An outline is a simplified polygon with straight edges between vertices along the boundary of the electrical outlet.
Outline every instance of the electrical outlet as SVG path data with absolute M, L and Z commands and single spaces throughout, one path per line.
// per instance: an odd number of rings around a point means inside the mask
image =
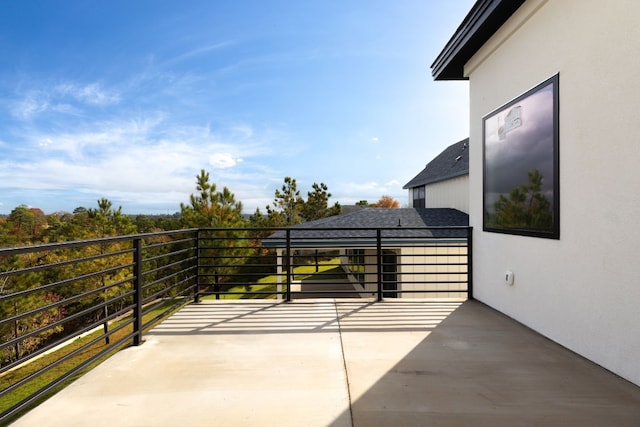
M 512 271 L 508 270 L 504 272 L 504 281 L 506 285 L 511 286 L 514 284 L 514 274 Z

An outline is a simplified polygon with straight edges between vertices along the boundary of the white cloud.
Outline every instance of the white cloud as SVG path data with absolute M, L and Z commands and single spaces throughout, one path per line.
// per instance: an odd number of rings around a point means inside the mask
M 92 83 L 84 85 L 71 82 L 67 82 L 62 84 L 57 85 L 52 95 L 69 96 L 82 103 L 86 104 L 104 106 L 104 105 L 117 104 L 120 100 L 120 94 L 115 91 L 104 89 L 100 83 Z
M 377 182 L 373 181 L 366 182 L 350 182 L 345 185 L 344 188 L 348 194 L 359 193 L 364 192 L 368 192 L 372 190 L 376 190 L 380 188 L 380 186 Z
M 24 98 L 14 102 L 11 112 L 12 116 L 18 119 L 24 120 L 28 120 L 34 116 L 48 109 L 49 103 L 45 96 L 40 93 L 35 91 L 31 91 L 24 96 Z
M 200 169 L 208 169 L 218 187 L 226 186 L 242 201 L 247 200 L 246 207 L 255 210 L 255 204 L 269 198 L 273 189 L 257 188 L 255 182 L 264 183 L 279 173 L 263 163 L 263 155 L 269 157 L 275 149 L 270 130 L 257 130 L 246 124 L 238 123 L 222 128 L 215 135 L 208 126 L 189 126 L 173 123 L 166 114 L 151 113 L 144 116 L 64 127 L 64 132 L 47 131 L 22 128 L 19 136 L 4 159 L 0 159 L 0 191 L 19 188 L 27 190 L 73 192 L 76 205 L 83 205 L 101 197 L 106 197 L 127 209 L 132 205 L 146 204 L 150 206 L 161 204 L 179 209 L 179 203 L 188 201 L 188 195 L 195 191 L 195 177 Z M 61 207 L 55 209 L 72 209 L 76 206 Z M 11 157 L 19 151 L 20 159 Z
M 383 188 L 394 189 L 402 186 L 400 182 L 394 179 L 387 182 L 382 185 Z
M 51 145 L 53 141 L 52 142 L 51 138 L 46 137 L 48 138 L 43 138 L 39 143 L 38 145 L 41 147 L 47 147 Z
M 12 102 L 11 115 L 20 120 L 30 120 L 41 114 L 49 111 L 69 115 L 80 115 L 82 111 L 82 106 L 105 106 L 120 103 L 121 97 L 117 91 L 104 89 L 100 83 L 79 84 L 72 82 L 66 82 L 50 87 L 44 84 L 37 88 L 28 90 Z
M 234 158 L 234 156 L 229 153 L 217 153 L 209 156 L 209 163 L 214 167 L 223 169 L 230 168 L 234 166 L 243 160 L 240 158 Z

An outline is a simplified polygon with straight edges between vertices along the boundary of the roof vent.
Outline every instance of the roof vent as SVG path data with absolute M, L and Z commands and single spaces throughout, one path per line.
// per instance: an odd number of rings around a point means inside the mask
M 457 156 L 455 160 L 456 160 L 456 162 L 460 160 L 462 157 L 463 156 Z
M 397 227 L 401 227 L 401 221 L 399 218 L 398 221 Z

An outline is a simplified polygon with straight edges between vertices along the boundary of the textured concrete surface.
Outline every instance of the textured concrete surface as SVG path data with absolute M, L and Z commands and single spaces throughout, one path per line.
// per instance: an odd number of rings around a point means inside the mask
M 306 300 L 282 303 L 260 301 L 240 302 L 207 302 L 187 307 L 148 333 L 144 345 L 122 351 L 17 421 L 14 426 L 360 426 L 640 426 L 640 389 L 477 302 L 372 301 L 358 300 Z

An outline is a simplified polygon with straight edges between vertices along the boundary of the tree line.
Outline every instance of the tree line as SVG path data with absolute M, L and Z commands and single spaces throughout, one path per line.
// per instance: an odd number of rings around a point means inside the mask
M 304 198 L 294 178 L 286 177 L 281 188 L 275 190 L 273 201 L 262 210 L 258 208 L 249 218 L 242 213 L 242 204 L 227 187 L 219 189 L 204 169 L 196 177 L 196 190 L 176 215 L 151 217 L 143 215 L 127 216 L 107 198 L 98 199 L 96 208 L 77 207 L 73 212 L 45 215 L 41 209 L 18 205 L 6 218 L 0 218 L 0 247 L 7 247 L 70 241 L 82 241 L 113 236 L 194 228 L 211 228 L 218 246 L 201 249 L 201 256 L 219 260 L 214 267 L 205 267 L 201 285 L 224 287 L 243 263 L 258 268 L 275 266 L 274 254 L 263 248 L 259 241 L 271 232 L 262 228 L 288 226 L 340 214 L 342 209 L 339 203 L 330 203 L 331 194 L 324 183 L 314 183 Z M 123 297 L 129 289 L 127 282 L 131 255 L 127 251 L 127 242 L 100 243 L 93 245 L 48 252 L 44 255 L 36 253 L 0 257 L 0 273 L 32 268 L 27 274 L 0 276 L 0 319 L 16 319 L 0 325 L 0 342 L 15 344 L 0 350 L 0 365 L 11 363 L 39 349 L 56 338 L 64 337 L 88 325 L 102 324 L 108 330 L 109 320 L 128 306 L 130 298 Z M 39 291 L 38 287 L 46 283 L 68 283 L 66 285 Z M 58 325 L 38 334 L 33 332 L 48 325 Z M 171 260 L 180 272 L 182 259 Z M 109 301 L 118 301 L 98 309 L 94 308 Z M 36 268 L 47 264 L 58 265 L 47 269 Z M 19 292 L 24 293 L 22 298 L 9 297 Z M 30 312 L 38 313 L 27 317 L 20 314 Z M 64 261 L 75 259 L 83 261 L 68 263 Z M 157 288 L 149 287 L 148 292 L 156 292 Z M 54 307 L 44 310 L 37 307 Z M 389 202 L 383 197 L 381 203 Z M 62 322 L 69 317 L 74 320 Z
M 136 215 L 132 216 L 123 214 L 121 207 L 115 207 L 111 201 L 105 198 L 98 199 L 96 208 L 78 207 L 71 213 L 56 213 L 47 215 L 40 209 L 22 205 L 14 208 L 8 216 L 0 219 L 0 247 L 18 246 L 28 244 L 81 240 L 119 235 L 175 230 L 185 228 L 202 228 L 283 227 L 341 214 L 342 206 L 337 202 L 330 204 L 331 193 L 325 183 L 313 183 L 305 198 L 301 193 L 294 178 L 285 177 L 282 187 L 275 190 L 273 202 L 248 217 L 243 214 L 243 205 L 226 186 L 219 190 L 217 184 L 210 181 L 210 174 L 203 169 L 196 177 L 196 193 L 190 195 L 188 203 L 181 203 L 179 212 L 173 215 L 159 216 Z M 385 194 L 375 203 L 370 204 L 364 200 L 356 204 L 368 207 L 397 208 L 400 203 Z

